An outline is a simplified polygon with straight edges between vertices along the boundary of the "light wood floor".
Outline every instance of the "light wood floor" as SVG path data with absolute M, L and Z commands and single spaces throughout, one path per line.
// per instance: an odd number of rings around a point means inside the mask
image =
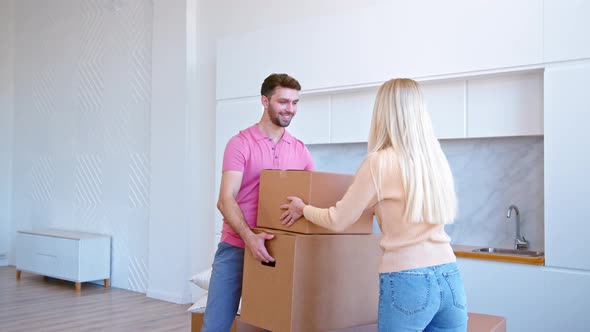
M 23 272 L 19 281 L 17 281 L 15 266 L 0 267 L 0 331 L 5 332 L 28 331 L 179 331 L 190 332 L 190 313 L 185 310 L 191 305 L 179 305 L 146 297 L 145 294 L 114 288 L 104 288 L 100 285 L 84 282 L 80 295 L 76 295 L 74 284 Z

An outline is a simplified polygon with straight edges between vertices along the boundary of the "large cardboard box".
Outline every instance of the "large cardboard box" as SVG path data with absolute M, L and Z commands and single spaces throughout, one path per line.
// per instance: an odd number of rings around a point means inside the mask
M 246 250 L 245 256 L 242 300 L 241 321 L 273 331 L 285 332 L 290 331 L 304 332 L 325 331 L 375 323 L 377 321 L 379 288 L 378 268 L 382 251 L 379 246 L 381 235 L 377 234 L 352 235 L 348 234 L 332 235 L 309 235 L 264 229 L 264 231 L 276 235 L 273 239 L 266 242 L 267 248 L 276 261 L 270 265 L 255 260 L 250 251 Z
M 469 332 L 506 332 L 506 320 L 504 317 L 489 315 L 473 313 L 469 313 L 468 327 L 467 330 Z M 340 330 L 340 329 L 328 332 L 377 332 L 378 328 L 377 324 L 369 324 L 371 325 L 358 326 Z
M 262 332 L 265 330 L 262 329 L 243 322 L 237 315 L 234 321 L 229 332 Z M 325 332 L 377 332 L 377 324 L 371 324 L 369 325 L 357 326 L 349 328 L 332 330 Z M 191 315 L 191 332 L 201 332 L 203 321 L 204 313 L 192 312 Z
M 239 316 L 237 316 L 233 323 L 229 332 L 261 332 L 264 330 L 240 321 Z M 203 324 L 204 313 L 192 312 L 191 315 L 191 332 L 200 332 Z
M 372 233 L 373 221 L 373 209 L 366 209 L 359 220 L 343 232 L 337 233 L 322 227 L 313 224 L 302 217 L 295 222 L 290 228 L 281 224 L 280 217 L 284 210 L 279 209 L 281 205 L 288 203 L 287 196 L 298 196 L 306 203 L 317 207 L 326 208 L 333 206 L 341 199 L 352 182 L 355 176 L 348 174 L 294 170 L 263 170 L 261 173 L 259 195 L 257 223 L 257 227 L 270 228 L 308 234 L 367 234 Z
M 482 314 L 474 313 L 469 313 L 468 328 L 468 332 L 506 332 L 507 327 L 506 324 L 506 320 L 504 317 L 491 315 Z
M 377 322 L 373 324 L 364 325 L 360 326 L 356 326 L 348 328 L 334 330 L 326 331 L 327 332 L 378 332 L 378 327 Z

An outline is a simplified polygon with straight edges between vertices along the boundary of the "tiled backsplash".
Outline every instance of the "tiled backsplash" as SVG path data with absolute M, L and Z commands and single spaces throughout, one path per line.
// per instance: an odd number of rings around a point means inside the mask
M 455 223 L 445 228 L 455 244 L 507 247 L 512 247 L 515 235 L 514 213 L 511 219 L 506 218 L 507 207 L 511 204 L 517 205 L 521 214 L 521 234 L 525 236 L 533 249 L 544 249 L 544 232 L 543 137 L 518 137 L 442 140 L 441 145 L 449 161 L 454 175 L 459 204 L 459 213 Z M 316 170 L 345 173 L 354 173 L 366 154 L 366 143 L 350 144 L 308 145 L 315 162 Z

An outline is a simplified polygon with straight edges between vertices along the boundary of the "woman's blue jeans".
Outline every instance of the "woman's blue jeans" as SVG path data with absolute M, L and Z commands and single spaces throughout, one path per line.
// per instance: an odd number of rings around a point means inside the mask
M 378 332 L 417 331 L 445 331 L 462 332 L 467 331 L 467 320 L 466 297 L 460 273 L 456 262 L 441 265 L 389 273 L 380 273 L 380 289 L 378 323 Z

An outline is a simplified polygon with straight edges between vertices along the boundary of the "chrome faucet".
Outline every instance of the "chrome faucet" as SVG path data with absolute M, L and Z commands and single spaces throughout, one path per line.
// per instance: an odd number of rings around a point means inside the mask
M 515 249 L 527 249 L 529 245 L 528 241 L 524 238 L 526 237 L 520 235 L 520 213 L 518 208 L 514 205 L 510 205 L 507 212 L 507 219 L 510 219 L 512 210 L 516 211 L 515 212 L 516 218 L 515 224 L 516 223 Z

